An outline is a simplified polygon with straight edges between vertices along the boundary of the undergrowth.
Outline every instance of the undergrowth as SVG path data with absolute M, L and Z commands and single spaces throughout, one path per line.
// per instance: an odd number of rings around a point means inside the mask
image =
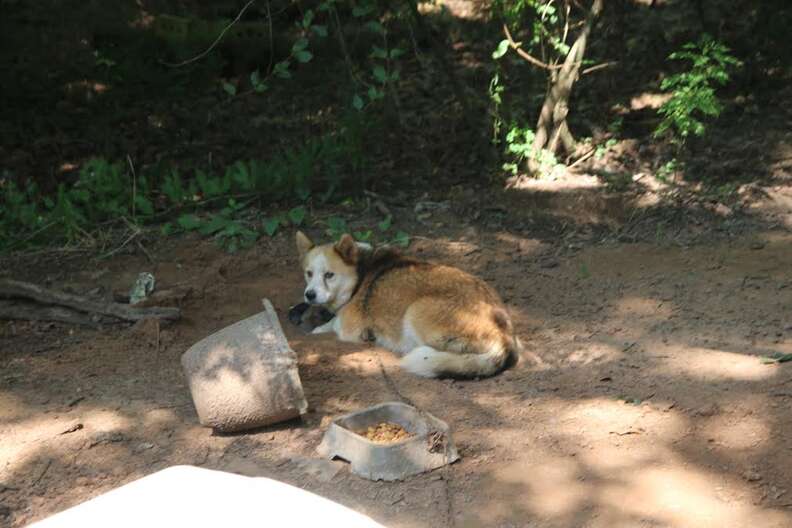
M 353 183 L 348 175 L 365 174 L 366 162 L 362 127 L 347 127 L 343 133 L 313 139 L 267 160 L 238 161 L 217 174 L 200 169 L 182 170 L 176 167 L 155 167 L 135 172 L 130 163 L 94 158 L 85 163 L 73 183 L 60 183 L 54 193 L 45 196 L 34 183 L 19 187 L 8 174 L 0 179 L 0 251 L 11 251 L 46 245 L 69 245 L 90 243 L 97 231 L 120 223 L 136 226 L 159 226 L 165 236 L 192 230 L 214 238 L 230 252 L 250 246 L 263 234 L 273 236 L 282 225 L 302 225 L 308 213 L 304 205 L 298 205 L 284 215 L 265 217 L 259 212 L 263 207 L 284 203 L 311 203 L 325 204 L 333 200 L 344 185 Z M 372 238 L 372 230 L 354 233 L 362 241 Z M 405 236 L 397 234 L 395 242 L 403 241 Z

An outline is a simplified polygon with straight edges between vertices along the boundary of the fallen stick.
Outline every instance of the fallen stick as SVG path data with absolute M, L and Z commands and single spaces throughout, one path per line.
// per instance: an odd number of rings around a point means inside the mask
M 132 322 L 152 318 L 169 321 L 174 321 L 180 319 L 181 313 L 180 308 L 170 307 L 136 307 L 108 301 L 93 300 L 77 295 L 47 289 L 31 283 L 7 279 L 0 281 L 0 298 L 18 298 L 32 300 L 45 305 L 52 305 L 70 308 L 80 312 L 92 313 Z
M 54 321 L 96 327 L 103 323 L 119 322 L 117 319 L 99 315 L 80 312 L 63 306 L 44 305 L 32 301 L 18 300 L 0 300 L 0 319 L 12 320 L 43 321 Z

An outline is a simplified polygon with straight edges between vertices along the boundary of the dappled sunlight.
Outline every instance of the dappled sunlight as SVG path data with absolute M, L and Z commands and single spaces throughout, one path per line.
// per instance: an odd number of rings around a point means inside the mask
M 2 434 L 3 440 L 0 444 L 0 479 L 6 479 L 38 457 L 41 450 L 45 448 L 51 457 L 63 456 L 72 451 L 75 442 L 80 443 L 85 435 L 101 435 L 130 429 L 135 425 L 135 421 L 119 412 L 100 409 L 87 409 L 79 412 L 59 414 L 54 416 L 46 413 L 31 413 L 29 418 L 16 422 Z M 71 434 L 79 434 L 73 438 Z
M 727 416 L 714 416 L 702 429 L 702 433 L 707 439 L 718 447 L 730 450 L 754 450 L 766 447 L 770 439 L 771 431 L 765 420 L 755 414 L 742 416 L 737 419 Z
M 564 362 L 568 364 L 581 365 L 586 365 L 596 363 L 616 361 L 622 354 L 620 349 L 614 346 L 604 343 L 590 343 L 585 346 L 575 349 L 566 355 Z
M 615 317 L 631 317 L 648 318 L 661 320 L 665 320 L 673 314 L 673 306 L 668 303 L 664 303 L 656 299 L 637 296 L 627 296 L 615 301 L 611 313 Z
M 782 526 L 786 519 L 784 515 L 742 504 L 724 502 L 716 495 L 716 488 L 723 483 L 723 477 L 692 467 L 687 467 L 683 464 L 668 462 L 661 465 L 637 468 L 625 474 L 623 483 L 612 483 L 601 488 L 598 494 L 599 500 L 623 514 L 654 518 L 675 528 L 684 528 L 692 526 L 735 527 Z
M 173 409 L 150 409 L 152 410 L 145 411 L 142 418 L 143 423 L 147 426 L 158 427 L 160 428 L 171 425 L 175 423 L 179 423 L 182 419 Z
M 776 369 L 771 366 L 762 364 L 758 357 L 742 353 L 696 347 L 685 347 L 680 350 L 676 347 L 672 348 L 676 348 L 675 353 L 661 359 L 663 366 L 660 370 L 673 375 L 683 375 L 704 380 L 733 380 L 756 381 L 771 379 L 777 374 Z
M 626 404 L 622 401 L 602 398 L 574 402 L 570 409 L 563 413 L 561 432 L 568 435 L 578 435 L 592 441 L 615 435 L 619 436 L 649 434 L 654 438 L 669 441 L 682 435 L 686 426 L 686 420 L 678 413 L 661 412 L 642 406 Z
M 495 471 L 493 477 L 508 485 L 526 485 L 525 504 L 534 514 L 541 516 L 560 516 L 578 509 L 589 493 L 586 485 L 580 481 L 581 475 L 578 470 L 578 465 L 572 460 L 562 457 L 548 455 L 539 460 L 532 463 L 515 463 L 499 469 Z
M 639 95 L 632 97 L 630 101 L 630 109 L 634 111 L 649 109 L 655 110 L 661 107 L 664 103 L 670 99 L 671 95 L 667 93 L 646 92 Z

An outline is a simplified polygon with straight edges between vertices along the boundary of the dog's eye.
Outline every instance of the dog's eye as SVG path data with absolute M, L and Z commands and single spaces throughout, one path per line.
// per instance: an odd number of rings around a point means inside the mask
M 307 271 L 306 274 L 307 277 L 310 278 L 313 276 L 313 272 L 311 271 Z
M 334 273 L 332 272 L 326 272 L 324 276 L 325 279 L 328 280 L 334 277 Z

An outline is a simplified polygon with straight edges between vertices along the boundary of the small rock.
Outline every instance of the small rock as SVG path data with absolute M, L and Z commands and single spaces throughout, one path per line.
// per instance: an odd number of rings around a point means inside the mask
M 755 250 L 759 250 L 763 249 L 766 245 L 765 242 L 761 241 L 755 241 L 750 244 L 750 249 Z
M 140 453 L 147 450 L 153 449 L 156 445 L 150 442 L 142 442 L 135 446 L 134 451 L 136 453 Z
M 720 409 L 717 404 L 714 403 L 700 408 L 693 413 L 697 416 L 708 417 L 714 416 L 719 413 Z
M 539 267 L 543 269 L 549 269 L 554 268 L 559 266 L 559 264 L 558 260 L 554 259 L 544 259 L 539 262 Z
M 92 448 L 98 445 L 122 442 L 126 440 L 126 438 L 123 433 L 117 432 L 104 432 L 95 436 L 89 443 L 88 448 Z
M 753 470 L 749 470 L 745 472 L 744 472 L 742 476 L 746 481 L 751 482 L 756 482 L 761 480 L 762 476 L 757 472 Z

